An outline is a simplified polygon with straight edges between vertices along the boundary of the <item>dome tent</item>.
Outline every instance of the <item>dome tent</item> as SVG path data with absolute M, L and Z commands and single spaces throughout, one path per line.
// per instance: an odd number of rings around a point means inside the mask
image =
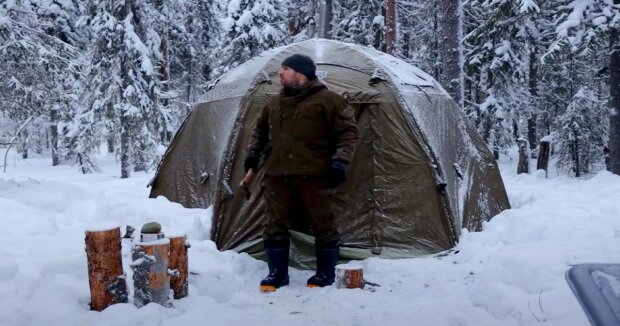
M 435 253 L 452 248 L 457 242 L 462 227 L 475 232 L 481 230 L 483 222 L 510 206 L 497 165 L 489 149 L 448 94 L 432 77 L 401 60 L 371 48 L 324 39 L 312 39 L 268 51 L 234 69 L 209 86 L 205 99 L 190 113 L 175 136 L 161 161 L 151 185 L 151 197 L 162 195 L 187 207 L 213 207 L 211 238 L 220 250 L 231 249 L 260 256 L 262 252 L 262 223 L 265 216 L 260 184 L 262 169 L 251 185 L 252 197 L 247 201 L 238 185 L 244 176 L 243 162 L 251 131 L 263 107 L 271 96 L 280 90 L 278 71 L 283 60 L 294 53 L 308 54 L 317 63 L 317 75 L 328 88 L 344 96 L 355 109 L 360 139 L 347 173 L 347 180 L 335 194 L 333 210 L 342 240 L 341 259 L 361 259 L 372 256 L 395 257 L 411 257 Z M 294 219 L 300 221 L 291 232 L 293 250 L 291 258 L 298 266 L 309 267 L 314 259 L 313 239 L 306 228 L 301 214 Z

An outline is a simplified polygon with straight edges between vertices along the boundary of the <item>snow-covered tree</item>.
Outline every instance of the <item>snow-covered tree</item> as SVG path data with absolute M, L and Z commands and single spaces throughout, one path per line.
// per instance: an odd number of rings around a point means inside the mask
M 549 48 L 549 55 L 556 53 L 566 47 L 576 48 L 578 53 L 588 52 L 603 48 L 610 49 L 608 61 L 610 105 L 609 126 L 609 167 L 612 173 L 620 175 L 620 30 L 620 0 L 588 0 L 562 1 L 558 0 L 562 5 L 558 11 L 557 39 Z
M 436 79 L 440 79 L 441 69 L 440 44 L 440 20 L 441 14 L 438 0 L 414 0 L 406 2 L 397 2 L 397 10 L 398 30 L 395 55 L 415 65 L 430 74 Z
M 607 110 L 602 100 L 598 96 L 595 91 L 591 90 L 586 87 L 582 87 L 575 94 L 564 113 L 558 117 L 559 128 L 554 138 L 556 162 L 559 169 L 572 173 L 578 177 L 584 173 L 590 172 L 593 164 L 603 162 L 604 148 L 607 142 L 607 124 L 605 123 L 607 118 Z
M 70 1 L 52 4 L 42 1 L 14 1 L 0 3 L 0 80 L 0 108 L 18 125 L 30 117 L 45 117 L 51 120 L 51 133 L 58 127 L 56 117 L 61 116 L 74 105 L 76 94 L 70 85 L 79 70 L 78 51 L 76 38 L 77 34 L 71 23 L 77 15 L 78 8 Z M 24 158 L 28 157 L 28 127 L 22 131 L 21 149 Z M 53 164 L 58 164 L 55 139 L 52 139 Z M 31 133 L 45 138 L 46 133 Z
M 168 93 L 166 97 L 170 99 L 170 113 L 174 130 L 178 127 L 180 123 L 189 112 L 205 88 L 205 84 L 212 78 L 218 56 L 216 55 L 219 44 L 220 28 L 219 19 L 220 11 L 219 2 L 196 0 L 187 0 L 183 1 L 170 1 L 169 6 L 169 13 L 167 14 L 169 39 L 168 45 L 169 57 L 169 70 Z
M 549 130 L 544 131 L 539 125 L 540 118 L 544 111 L 543 103 L 546 97 L 541 95 L 542 88 L 548 86 L 542 81 L 546 76 L 545 72 L 553 74 L 555 69 L 547 70 L 541 58 L 553 36 L 552 9 L 553 4 L 549 1 L 538 4 L 539 10 L 530 10 L 524 18 L 524 24 L 526 31 L 526 47 L 527 77 L 528 103 L 520 111 L 520 119 L 518 122 L 520 134 L 527 138 L 531 153 L 536 153 L 539 151 L 533 151 L 538 147 L 539 139 L 549 134 Z M 525 8 L 534 8 L 532 4 Z
M 157 99 L 160 81 L 157 74 L 155 64 L 160 57 L 159 47 L 162 42 L 157 30 L 153 29 L 153 13 L 158 12 L 145 0 L 107 0 L 90 3 L 92 14 L 89 22 L 93 29 L 93 35 L 97 42 L 94 53 L 89 97 L 83 111 L 79 115 L 88 119 L 86 123 L 79 125 L 75 133 L 95 137 L 100 134 L 97 128 L 103 126 L 98 123 L 104 116 L 107 121 L 104 125 L 107 133 L 120 134 L 120 142 L 121 178 L 129 178 L 132 167 L 136 171 L 146 170 L 153 165 L 157 155 L 157 146 L 163 123 L 167 118 L 166 112 L 160 110 Z M 90 153 L 95 149 L 90 145 L 97 144 L 98 140 L 78 140 L 78 157 L 82 157 L 81 164 L 90 161 Z
M 467 22 L 468 34 L 464 37 L 467 47 L 465 64 L 467 71 L 467 88 L 470 100 L 465 103 L 465 110 L 475 122 L 481 135 L 496 153 L 511 143 L 518 133 L 518 123 L 521 109 L 529 103 L 529 93 L 526 85 L 528 69 L 525 59 L 529 57 L 527 50 L 528 29 L 525 23 L 528 16 L 539 11 L 539 8 L 533 0 L 471 0 L 464 3 L 465 9 L 474 19 Z
M 280 1 L 274 0 L 229 0 L 227 7 L 226 16 L 223 20 L 223 32 L 227 34 L 223 39 L 221 51 L 227 55 L 222 55 L 217 67 L 215 75 L 218 75 L 242 63 L 264 51 L 284 44 L 284 40 L 286 35 L 285 28 L 285 15 L 281 8 Z
M 64 135 L 62 127 L 72 119 L 79 100 L 79 96 L 83 83 L 82 68 L 85 64 L 84 53 L 88 45 L 88 30 L 79 29 L 76 24 L 80 16 L 84 14 L 85 8 L 82 2 L 74 0 L 60 1 L 39 0 L 36 9 L 41 28 L 49 35 L 57 38 L 66 43 L 75 47 L 80 51 L 74 65 L 78 65 L 80 69 L 76 72 L 66 71 L 56 81 L 56 94 L 65 94 L 49 106 L 49 134 L 52 159 L 52 165 L 57 165 L 61 163 L 61 159 L 65 156 L 66 150 L 58 145 Z
M 386 42 L 385 39 L 385 4 L 383 0 L 370 0 L 366 1 L 348 0 L 341 0 L 335 2 L 334 18 L 332 30 L 332 37 L 337 40 L 364 45 L 370 45 L 377 49 L 385 51 Z
M 285 43 L 292 43 L 310 39 L 316 36 L 318 15 L 320 10 L 318 0 L 312 0 L 307 1 L 299 0 L 290 0 L 284 3 L 284 9 L 286 14 L 288 35 L 285 40 Z

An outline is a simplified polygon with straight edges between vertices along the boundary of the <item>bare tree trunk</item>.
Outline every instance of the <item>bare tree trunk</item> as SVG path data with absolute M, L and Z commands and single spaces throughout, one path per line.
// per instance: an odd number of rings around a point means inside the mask
M 403 40 L 403 55 L 405 58 L 409 58 L 410 57 L 411 41 L 411 34 L 410 32 L 406 32 L 404 35 Z
M 380 24 L 373 24 L 374 36 L 373 47 L 378 50 L 381 51 L 386 52 L 386 50 L 384 40 L 384 32 Z M 382 10 L 382 15 L 385 16 L 385 8 L 381 8 Z
M 575 167 L 575 176 L 580 178 L 581 174 L 581 165 L 579 153 L 580 148 L 578 138 L 575 132 L 575 139 L 573 143 L 573 156 Z
M 58 113 L 56 109 L 52 109 L 50 112 L 50 128 L 51 144 L 52 166 L 58 166 L 60 163 L 58 152 Z
M 537 165 L 537 170 L 541 169 L 545 170 L 545 173 L 547 177 L 548 175 L 548 167 L 550 152 L 550 142 L 545 140 L 544 140 L 540 142 L 538 154 Z
M 186 46 L 184 51 L 184 55 L 183 59 L 187 70 L 186 81 L 186 106 L 187 114 L 191 110 L 193 95 L 193 89 L 194 71 L 193 67 L 194 63 L 193 56 L 190 46 Z M 188 18 L 188 30 L 189 34 L 194 33 L 193 25 L 194 21 L 193 15 Z M 207 47 L 211 44 L 203 44 L 203 46 Z M 209 42 L 208 38 L 206 42 Z
M 538 94 L 538 77 L 537 54 L 536 46 L 532 45 L 531 46 L 529 62 L 529 82 L 528 80 L 531 102 L 530 102 L 532 113 L 531 111 L 527 121 L 527 127 L 528 131 L 527 133 L 528 139 L 530 146 L 530 150 L 534 150 L 538 141 L 537 138 L 537 130 L 536 128 L 538 105 L 536 102 Z
M 308 15 L 306 18 L 306 24 L 307 28 L 306 30 L 306 34 L 308 38 L 314 38 L 316 35 L 317 30 L 317 26 L 315 18 L 316 10 L 316 0 L 309 0 L 307 8 Z
M 433 65 L 433 76 L 436 80 L 440 80 L 440 76 L 442 72 L 442 68 L 440 62 L 440 52 L 439 48 L 440 40 L 440 21 L 439 23 L 440 18 L 438 15 L 438 10 L 434 7 L 433 14 L 433 18 L 432 16 L 433 22 L 434 38 L 432 42 L 430 54 Z M 435 6 L 437 6 L 436 3 L 435 1 Z
M 21 147 L 22 151 L 22 158 L 24 159 L 28 159 L 29 152 L 28 143 L 29 134 L 27 129 L 25 129 L 21 132 L 20 137 L 22 145 Z
M 188 114 L 191 109 L 193 98 L 193 81 L 194 77 L 193 60 L 193 56 L 189 50 L 188 51 L 187 55 L 188 69 L 188 73 L 186 77 L 186 88 L 187 96 L 186 100 L 188 108 L 187 112 Z
M 131 136 L 130 132 L 135 132 L 132 127 L 132 119 L 128 116 L 126 107 L 122 107 L 119 115 L 121 133 L 120 138 L 121 174 L 121 178 L 129 178 L 131 174 L 131 164 L 132 157 Z M 130 85 L 130 69 L 127 57 L 122 57 L 120 61 L 121 63 L 120 72 L 122 87 L 120 98 L 121 105 L 126 106 L 128 101 L 124 94 L 124 90 Z M 125 3 L 116 9 L 114 16 L 120 19 L 126 18 L 133 1 L 125 1 Z M 124 42 L 124 35 L 120 42 Z
M 610 56 L 610 78 L 609 82 L 610 88 L 610 107 L 611 109 L 609 131 L 609 170 L 616 175 L 620 175 L 620 39 L 619 41 L 620 34 L 619 30 L 615 28 L 611 30 L 610 37 L 610 45 L 611 49 Z M 614 4 L 620 4 L 620 0 L 614 0 Z
M 442 66 L 441 83 L 459 106 L 463 107 L 463 77 L 461 64 L 462 50 L 460 43 L 462 36 L 462 15 L 461 0 L 442 0 L 442 9 L 443 15 L 441 21 L 441 54 Z
M 107 148 L 108 153 L 114 153 L 115 151 L 116 138 L 115 137 L 116 133 L 112 131 L 113 127 L 110 127 L 106 136 Z M 117 117 L 114 111 L 114 102 L 112 101 L 108 103 L 107 103 L 105 116 L 108 121 L 108 125 L 110 125 L 114 126 L 113 120 L 114 121 L 115 121 Z
M 161 38 L 160 49 L 162 57 L 162 61 L 160 69 L 161 90 L 165 94 L 163 98 L 161 103 L 163 107 L 163 110 L 168 110 L 170 103 L 168 96 L 170 75 L 169 48 L 169 37 L 168 26 L 164 24 Z M 162 142 L 170 142 L 172 135 L 168 129 L 167 122 L 162 119 L 161 124 L 162 122 L 160 138 Z
M 129 145 L 130 141 L 129 128 L 128 117 L 125 116 L 125 112 L 121 112 L 120 122 L 121 126 L 120 146 L 121 158 L 121 178 L 130 178 L 130 170 L 131 166 L 130 161 L 130 149 Z
M 333 10 L 333 0 L 322 0 L 320 3 L 320 19 L 318 31 L 318 35 L 320 38 L 331 39 L 332 37 L 332 32 Z
M 120 114 L 120 124 L 121 132 L 120 139 L 121 173 L 121 178 L 129 178 L 131 174 L 131 160 L 130 133 L 131 125 L 130 120 L 125 109 L 121 109 Z M 124 57 L 121 61 L 121 74 L 123 81 L 125 87 L 127 82 L 128 76 L 128 72 L 127 61 Z
M 187 82 L 187 99 L 185 109 L 184 116 L 190 113 L 194 105 L 194 98 L 193 94 L 194 84 L 194 70 L 191 66 L 188 71 Z M 194 61 L 192 56 L 190 56 L 188 60 L 189 64 L 193 64 L 193 60 Z
M 114 137 L 113 135 L 108 135 L 107 138 L 106 142 L 107 144 L 107 149 L 108 153 L 114 153 L 115 148 L 115 144 Z
M 396 0 L 387 0 L 387 6 L 386 25 L 387 29 L 386 34 L 386 52 L 391 55 L 394 54 L 394 49 L 396 34 L 396 6 L 395 4 Z
M 518 146 L 519 150 L 518 149 L 519 157 L 517 174 L 528 173 L 529 173 L 529 158 L 527 154 L 527 143 L 524 139 L 520 139 L 516 142 L 518 142 Z

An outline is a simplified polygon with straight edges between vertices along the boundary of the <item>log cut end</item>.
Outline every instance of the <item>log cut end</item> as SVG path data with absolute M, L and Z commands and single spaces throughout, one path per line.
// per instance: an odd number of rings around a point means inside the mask
M 350 264 L 341 264 L 336 266 L 335 273 L 335 286 L 338 288 L 349 288 L 347 289 L 362 288 L 363 286 L 363 269 L 361 266 Z

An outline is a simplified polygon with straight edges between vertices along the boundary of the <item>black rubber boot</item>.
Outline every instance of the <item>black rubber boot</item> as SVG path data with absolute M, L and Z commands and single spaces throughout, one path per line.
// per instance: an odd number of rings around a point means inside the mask
M 307 283 L 307 287 L 322 287 L 332 285 L 335 279 L 335 266 L 337 265 L 339 256 L 339 241 L 333 241 L 329 242 L 316 242 L 315 246 L 317 263 L 317 267 L 316 274 L 308 279 Z
M 284 240 L 266 240 L 264 244 L 269 271 L 269 275 L 262 280 L 260 284 L 260 290 L 264 292 L 272 292 L 278 289 L 278 288 L 289 284 L 288 270 L 289 248 L 290 244 L 288 239 Z

